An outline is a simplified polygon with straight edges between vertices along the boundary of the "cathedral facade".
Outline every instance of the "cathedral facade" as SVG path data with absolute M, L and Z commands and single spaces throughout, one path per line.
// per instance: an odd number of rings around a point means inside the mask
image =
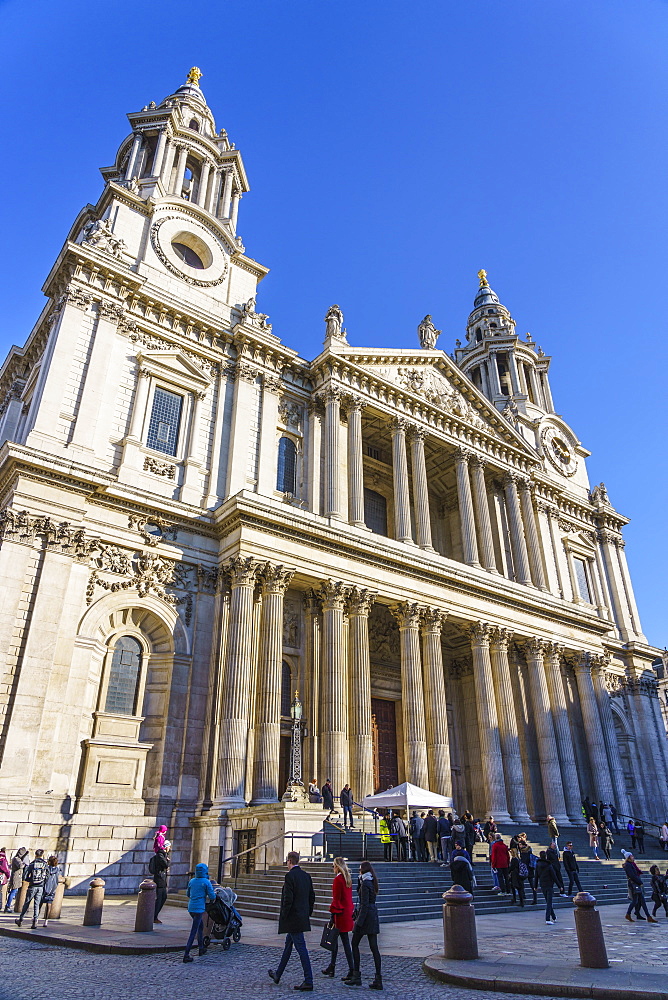
M 349 344 L 338 305 L 326 310 L 324 350 L 311 362 L 283 344 L 256 305 L 257 286 L 268 270 L 247 254 L 239 234 L 239 204 L 249 185 L 240 153 L 214 122 L 194 70 L 172 96 L 128 116 L 132 130 L 103 174 L 105 189 L 77 218 L 44 286 L 47 302 L 24 346 L 12 348 L 1 371 L 0 832 L 5 843 L 59 849 L 73 885 L 99 872 L 112 890 L 135 887 L 145 872 L 146 844 L 157 822 L 170 826 L 176 874 L 184 874 L 209 848 L 241 849 L 254 820 L 281 800 L 287 782 L 291 701 L 297 689 L 303 702 L 305 778 L 352 784 L 356 799 L 404 780 L 452 797 L 456 807 L 505 821 L 579 823 L 584 796 L 616 803 L 619 813 L 662 822 L 668 813 L 668 752 L 652 662 L 657 653 L 643 636 L 624 551 L 624 516 L 614 509 L 603 484 L 590 489 L 585 462 L 588 452 L 553 407 L 548 358 L 530 337 L 518 338 L 512 318 L 481 270 L 464 341 L 451 356 L 436 346 L 439 333 L 427 315 L 405 349 L 358 348 Z

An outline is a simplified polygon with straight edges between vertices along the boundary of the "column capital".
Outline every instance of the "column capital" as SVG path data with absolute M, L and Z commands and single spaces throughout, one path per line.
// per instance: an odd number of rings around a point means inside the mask
M 368 616 L 368 615 L 377 595 L 377 593 L 364 588 L 352 587 L 349 592 L 347 603 L 347 612 L 349 616 Z
M 471 465 L 480 468 L 484 471 L 489 464 L 487 459 L 477 453 L 471 453 L 469 461 Z
M 340 404 L 345 395 L 341 387 L 334 385 L 329 385 L 322 391 L 321 396 L 325 404 L 334 403 Z
M 534 485 L 530 478 L 527 477 L 520 474 L 515 474 L 515 479 L 517 486 L 518 490 L 530 493 L 531 494 L 533 493 Z
M 595 655 L 588 651 L 582 651 L 574 655 L 573 665 L 576 673 L 591 674 L 594 664 Z
M 260 374 L 260 370 L 243 359 L 238 359 L 234 369 L 234 377 L 235 381 L 240 379 L 254 383 Z
M 243 586 L 248 587 L 254 587 L 257 579 L 257 575 L 262 565 L 253 558 L 237 556 L 232 558 L 227 564 L 226 569 L 229 575 L 231 587 Z
M 507 649 L 513 638 L 513 634 L 512 630 L 499 626 L 490 626 L 490 643 L 495 646 Z
M 398 623 L 400 631 L 411 628 L 417 629 L 420 624 L 422 609 L 420 605 L 414 602 L 403 602 L 390 609 L 392 615 L 394 616 Z
M 513 487 L 517 489 L 520 477 L 519 473 L 512 471 L 506 471 L 503 476 L 503 484 L 504 488 Z
M 481 646 L 488 646 L 490 641 L 491 626 L 488 623 L 481 621 L 470 623 L 464 626 L 463 630 L 470 640 L 472 645 Z
M 316 590 L 309 590 L 305 596 L 305 607 L 308 615 L 315 616 L 322 612 L 322 597 Z
M 390 425 L 393 434 L 401 433 L 405 434 L 408 426 L 408 422 L 405 418 L 401 417 L 394 417 L 391 421 Z
M 473 457 L 475 453 L 469 448 L 462 446 L 457 446 L 454 451 L 456 461 L 463 462 L 467 464 Z
M 421 615 L 421 629 L 423 635 L 432 632 L 441 635 L 442 627 L 448 616 L 448 611 L 438 608 L 423 608 Z
M 528 658 L 529 657 L 542 658 L 546 651 L 546 641 L 538 637 L 532 637 L 525 640 L 522 644 L 523 650 Z
M 366 403 L 363 398 L 354 394 L 346 394 L 341 397 L 341 404 L 345 411 L 348 413 L 355 410 L 361 411 L 365 407 Z
M 546 641 L 544 644 L 544 650 L 545 656 L 555 659 L 557 663 L 560 663 L 564 653 L 565 648 L 563 644 L 555 641 Z
M 417 440 L 424 441 L 427 436 L 427 430 L 419 425 L 411 423 L 407 423 L 407 430 L 408 436 L 410 441 Z
M 350 588 L 348 585 L 341 581 L 335 581 L 330 579 L 322 583 L 319 595 L 322 602 L 323 610 L 339 610 L 344 611 Z
M 325 412 L 323 398 L 319 395 L 315 395 L 308 401 L 307 408 L 309 415 L 321 418 L 323 417 Z
M 273 564 L 268 562 L 262 569 L 259 575 L 262 587 L 263 594 L 273 594 L 284 595 L 294 574 L 294 570 L 290 568 L 286 568 L 282 565 Z

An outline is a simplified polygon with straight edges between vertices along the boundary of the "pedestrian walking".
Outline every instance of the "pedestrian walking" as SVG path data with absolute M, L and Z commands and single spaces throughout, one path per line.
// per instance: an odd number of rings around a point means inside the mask
M 429 855 L 429 861 L 437 862 L 437 820 L 433 813 L 433 810 L 429 810 L 424 821 L 423 830 L 425 840 Z
M 161 825 L 155 835 L 153 845 L 153 851 L 156 852 L 164 849 L 165 842 L 168 829 L 166 825 Z
M 41 905 L 45 906 L 43 927 L 47 927 L 51 908 L 59 882 L 63 873 L 58 863 L 58 859 L 56 855 L 51 855 L 48 859 L 48 865 Z
M 206 951 L 203 932 L 203 918 L 206 908 L 207 900 L 212 902 L 216 899 L 213 885 L 209 878 L 208 866 L 204 863 L 198 863 L 195 869 L 195 876 L 189 880 L 187 888 L 188 906 L 188 911 L 192 919 L 192 923 L 183 958 L 185 964 L 193 961 L 190 951 L 196 936 L 198 943 L 198 953 L 201 957 Z
M 8 893 L 5 908 L 5 913 L 10 912 L 16 896 L 22 886 L 24 869 L 27 867 L 29 853 L 27 849 L 21 846 L 11 859 L 11 873 L 8 885 Z
M 353 792 L 348 783 L 346 783 L 340 793 L 339 799 L 343 812 L 344 828 L 347 828 L 349 819 L 350 830 L 354 829 L 354 822 L 352 809 L 353 805 Z
M 334 810 L 334 794 L 330 779 L 328 777 L 322 788 L 322 793 L 323 809 L 327 810 L 329 815 Z
M 635 834 L 637 841 L 637 854 L 645 854 L 644 843 L 645 831 L 641 820 L 636 825 L 635 830 Z
M 547 859 L 546 851 L 542 850 L 539 855 L 536 866 L 536 877 L 539 884 L 546 903 L 546 908 L 545 923 L 552 924 L 556 922 L 556 916 L 553 906 L 553 896 L 556 879 L 554 868 Z
M 168 874 L 170 863 L 168 852 L 171 846 L 171 842 L 166 839 L 164 848 L 155 852 L 149 862 L 148 869 L 156 886 L 156 898 L 154 914 L 154 923 L 162 924 L 162 921 L 158 918 L 167 898 L 167 888 Z
M 468 852 L 472 859 L 473 856 L 473 846 L 476 840 L 475 827 L 473 821 L 473 815 L 469 812 L 464 813 L 462 818 L 464 823 L 464 847 Z
M 268 972 L 270 978 L 278 984 L 290 958 L 294 946 L 300 958 L 304 978 L 302 983 L 293 988 L 298 991 L 313 991 L 313 978 L 310 960 L 303 932 L 311 930 L 310 918 L 315 904 L 315 896 L 311 876 L 301 868 L 299 852 L 290 851 L 287 856 L 288 871 L 286 874 L 282 891 L 278 933 L 286 935 L 284 950 L 277 969 Z
M 5 889 L 11 877 L 11 870 L 5 848 L 0 848 L 0 894 L 1 906 L 4 906 Z
M 409 823 L 411 842 L 412 857 L 415 862 L 420 862 L 424 860 L 423 851 L 424 839 L 423 841 L 422 833 L 424 822 L 420 815 L 414 810 Z
M 668 822 L 664 822 L 660 829 L 659 839 L 661 846 L 664 851 L 668 851 Z M 0 856 L 1 859 L 1 853 Z
M 546 857 L 548 861 L 554 868 L 556 879 L 556 883 L 559 889 L 559 893 L 562 897 L 566 895 L 561 867 L 560 855 L 558 850 L 554 841 L 552 841 L 549 847 L 546 851 Z
M 509 849 L 503 840 L 501 834 L 497 833 L 492 848 L 490 858 L 492 867 L 496 872 L 498 877 L 500 890 L 502 895 L 510 895 L 510 890 L 508 873 L 510 861 L 510 854 Z
M 573 847 L 572 842 L 567 842 L 566 846 L 562 854 L 562 858 L 564 869 L 568 876 L 569 881 L 567 895 L 571 895 L 573 889 L 573 885 L 577 886 L 578 891 L 583 892 L 579 877 L 579 865 Z
M 535 906 L 537 902 L 537 890 L 536 867 L 537 859 L 532 850 L 527 840 L 526 833 L 521 833 L 519 849 L 521 859 L 523 859 L 528 869 L 528 882 L 532 890 L 533 897 L 532 902 Z
M 394 813 L 390 823 L 390 832 L 396 845 L 397 861 L 406 861 L 408 850 L 408 836 L 406 826 L 404 820 L 398 813 Z
M 490 815 L 483 828 L 483 835 L 485 840 L 490 844 L 493 842 L 495 835 L 498 831 L 497 825 L 492 815 Z
M 619 833 L 618 820 L 618 814 L 614 803 L 610 803 L 610 807 L 612 815 L 612 824 L 616 833 Z
M 27 866 L 23 874 L 23 880 L 28 882 L 29 886 L 23 906 L 19 916 L 14 922 L 21 928 L 23 919 L 32 902 L 33 905 L 33 918 L 31 926 L 35 930 L 42 901 L 47 874 L 48 866 L 43 857 L 44 853 L 43 849 L 36 849 L 34 860 Z
M 631 840 L 631 845 L 632 851 L 635 851 L 637 845 L 636 840 L 636 836 L 635 832 L 636 828 L 634 823 L 631 818 L 627 824 L 626 830 Z
M 442 865 L 444 866 L 449 863 L 450 847 L 451 827 L 450 823 L 445 814 L 444 810 L 439 810 L 439 816 L 437 822 L 437 829 L 438 839 L 441 847 Z
M 592 851 L 595 860 L 601 860 L 598 856 L 599 836 L 598 826 L 592 814 L 587 825 L 587 832 L 589 835 L 589 845 Z
M 602 811 L 602 819 L 609 828 L 612 824 L 613 818 L 611 804 L 604 804 Z
M 636 863 L 632 853 L 621 851 L 625 859 L 622 867 L 627 877 L 630 901 L 625 918 L 628 922 L 634 922 L 630 911 L 635 910 L 636 920 L 646 920 L 651 923 L 659 923 L 654 916 L 650 916 L 644 896 L 644 890 L 642 880 L 642 873 Z M 641 916 L 640 912 L 641 908 L 647 916 Z
M 360 866 L 357 891 L 358 895 L 358 910 L 352 937 L 353 973 L 342 981 L 349 987 L 362 986 L 360 967 L 360 956 L 359 945 L 362 938 L 366 936 L 374 959 L 375 977 L 369 988 L 375 990 L 382 990 L 381 959 L 377 941 L 379 930 L 379 919 L 376 901 L 379 890 L 379 885 L 374 869 L 368 861 L 363 861 Z
M 597 824 L 599 820 L 599 809 L 597 804 L 594 800 L 591 803 L 591 810 L 590 814 L 593 818 Z
M 510 858 L 509 873 L 513 904 L 517 903 L 519 897 L 519 905 L 524 908 L 525 902 L 525 894 L 524 885 L 525 881 L 528 877 L 528 869 L 525 861 L 520 856 L 519 848 L 513 848 L 510 852 Z
M 380 840 L 383 845 L 384 862 L 392 862 L 392 840 L 388 820 L 386 816 L 382 816 L 379 823 Z
M 667 918 L 668 916 L 668 885 L 666 876 L 661 874 L 658 866 L 655 864 L 650 867 L 652 894 L 651 898 L 655 905 L 651 916 L 655 917 L 659 906 L 663 905 Z
M 554 841 L 555 845 L 558 849 L 559 830 L 556 821 L 552 815 L 548 815 L 546 824 L 547 826 L 548 835 L 551 841 Z
M 604 821 L 600 823 L 598 828 L 600 845 L 607 860 L 611 860 L 611 849 L 614 844 L 614 839 L 611 832 Z
M 349 934 L 353 930 L 354 924 L 353 915 L 352 878 L 346 862 L 342 857 L 334 858 L 333 866 L 335 875 L 332 885 L 332 901 L 329 908 L 332 915 L 336 932 L 332 940 L 331 956 L 329 965 L 321 971 L 323 975 L 334 978 L 340 938 L 348 964 L 348 978 L 353 973 L 353 962 Z

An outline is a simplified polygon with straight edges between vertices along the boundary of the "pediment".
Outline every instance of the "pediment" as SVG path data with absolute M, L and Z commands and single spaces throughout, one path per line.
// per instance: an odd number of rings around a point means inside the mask
M 148 371 L 153 375 L 195 392 L 202 392 L 212 384 L 210 378 L 192 361 L 183 352 L 176 350 L 151 350 L 138 353 L 137 358 L 140 367 Z

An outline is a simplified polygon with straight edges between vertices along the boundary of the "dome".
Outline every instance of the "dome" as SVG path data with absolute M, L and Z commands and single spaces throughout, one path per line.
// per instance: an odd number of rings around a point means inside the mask
M 478 273 L 480 285 L 474 301 L 474 310 L 480 307 L 490 304 L 499 304 L 499 298 L 489 285 L 487 281 L 487 272 L 482 268 Z

